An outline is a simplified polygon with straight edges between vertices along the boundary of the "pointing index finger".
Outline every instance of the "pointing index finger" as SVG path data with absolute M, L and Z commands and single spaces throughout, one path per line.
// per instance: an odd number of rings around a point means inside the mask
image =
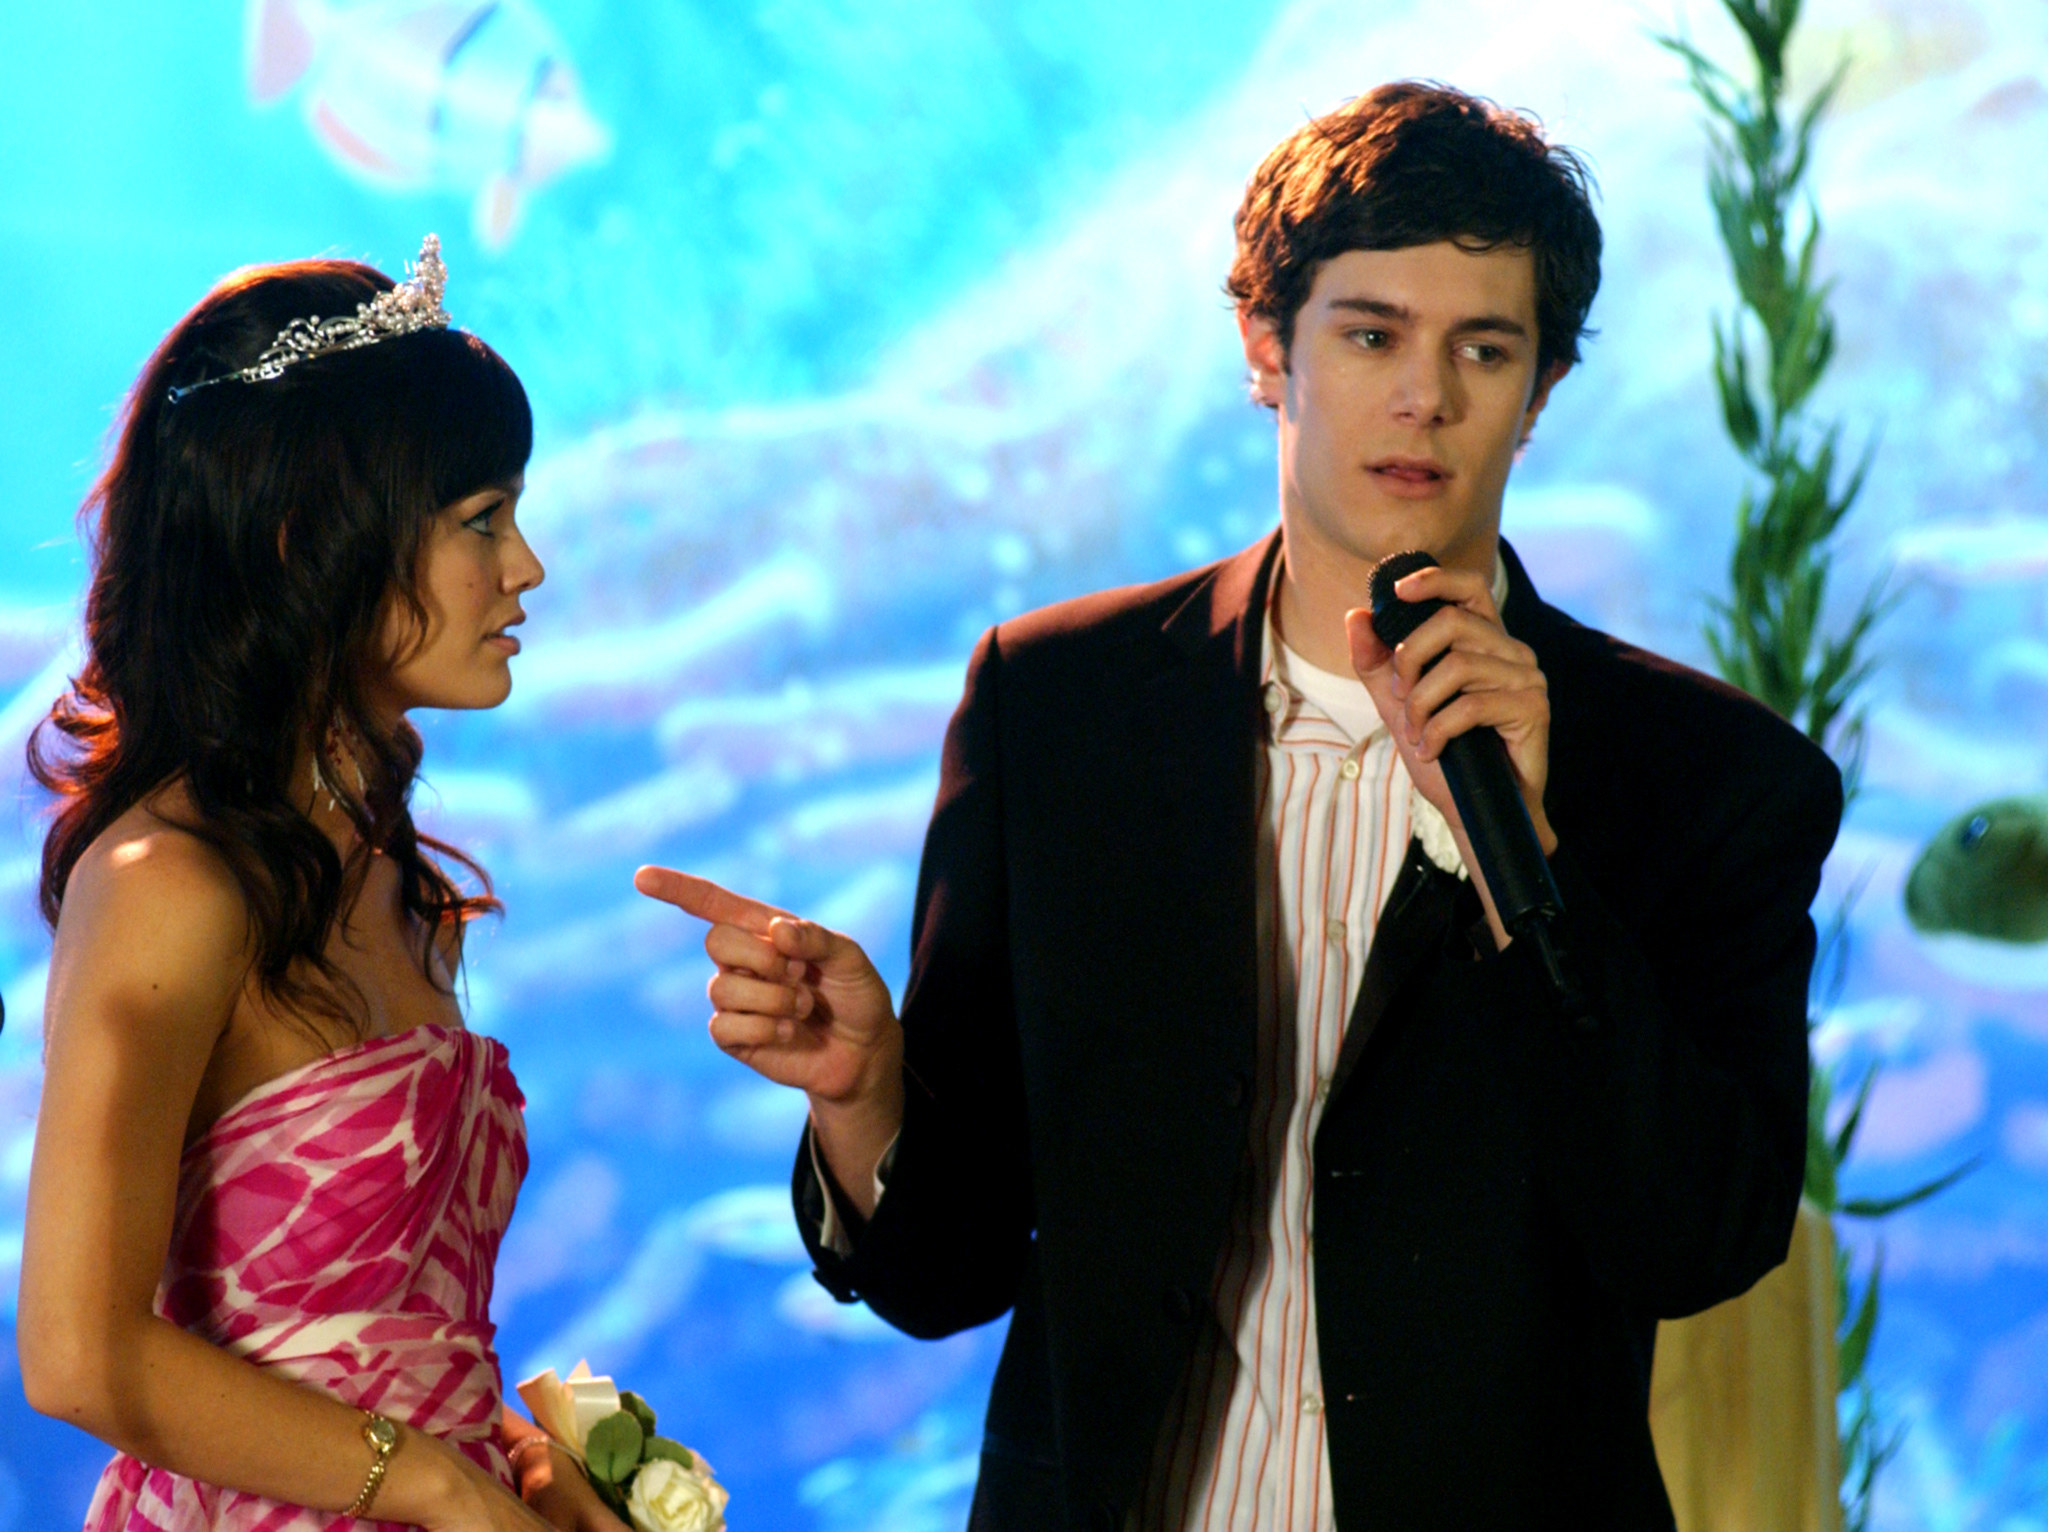
M 649 865 L 636 870 L 633 881 L 636 889 L 644 895 L 670 904 L 699 919 L 715 924 L 731 924 L 765 937 L 771 924 L 777 917 L 795 919 L 788 912 L 731 891 L 707 879 L 669 868 Z

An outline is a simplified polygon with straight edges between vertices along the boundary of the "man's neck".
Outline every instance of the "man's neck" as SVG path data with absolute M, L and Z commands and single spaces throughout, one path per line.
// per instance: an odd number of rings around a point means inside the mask
M 1279 575 L 1281 581 L 1278 628 L 1284 642 L 1311 665 L 1340 674 L 1353 673 L 1344 617 L 1348 611 L 1370 605 L 1369 584 L 1372 563 L 1322 545 L 1312 537 L 1284 537 L 1284 546 Z M 1485 547 L 1482 573 L 1492 578 L 1497 538 Z

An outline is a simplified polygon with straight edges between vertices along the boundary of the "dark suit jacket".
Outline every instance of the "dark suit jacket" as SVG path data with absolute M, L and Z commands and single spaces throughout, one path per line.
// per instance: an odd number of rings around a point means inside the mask
M 1504 624 L 1539 655 L 1553 714 L 1547 806 L 1561 843 L 1552 864 L 1595 1015 L 1581 1028 L 1558 1016 L 1524 945 L 1474 944 L 1477 896 L 1413 847 L 1375 938 L 1314 1149 L 1316 1307 L 1336 1517 L 1341 1529 L 1670 1528 L 1645 1417 L 1655 1324 L 1738 1294 L 1784 1257 L 1800 1191 L 1806 1132 L 1806 1000 L 1815 934 L 1807 912 L 1842 806 L 1835 767 L 1795 730 L 1737 691 L 1579 625 L 1541 602 L 1511 550 Z M 1122 1527 L 1212 1289 L 1247 1136 L 1255 1039 L 1254 799 L 1263 600 L 1278 561 L 1278 535 L 1232 559 L 1149 587 L 1100 594 L 1009 621 L 982 638 L 949 733 L 916 902 L 913 965 L 903 1004 L 909 1104 L 886 1195 L 844 1261 L 812 1243 L 820 1281 L 921 1338 L 1013 1315 L 990 1401 L 972 1527 L 1021 1532 Z M 823 1203 L 804 1145 L 795 1190 L 807 1239 Z

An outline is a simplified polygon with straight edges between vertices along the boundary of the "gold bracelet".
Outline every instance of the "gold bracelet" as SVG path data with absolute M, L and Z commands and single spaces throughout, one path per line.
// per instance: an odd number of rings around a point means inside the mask
M 342 1514 L 359 1518 L 367 1513 L 388 1470 L 390 1461 L 401 1442 L 400 1427 L 393 1421 L 375 1413 L 365 1411 L 361 1435 L 376 1457 L 356 1498 Z

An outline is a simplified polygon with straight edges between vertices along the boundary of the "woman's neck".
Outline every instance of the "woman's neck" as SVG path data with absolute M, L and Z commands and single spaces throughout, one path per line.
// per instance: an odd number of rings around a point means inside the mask
M 362 745 L 352 729 L 330 729 L 326 742 L 327 764 L 323 764 L 310 735 L 302 737 L 295 758 L 287 797 L 333 843 L 345 862 L 359 847 L 362 839 L 356 823 L 343 802 L 336 776 L 361 800 L 364 780 L 361 762 Z

